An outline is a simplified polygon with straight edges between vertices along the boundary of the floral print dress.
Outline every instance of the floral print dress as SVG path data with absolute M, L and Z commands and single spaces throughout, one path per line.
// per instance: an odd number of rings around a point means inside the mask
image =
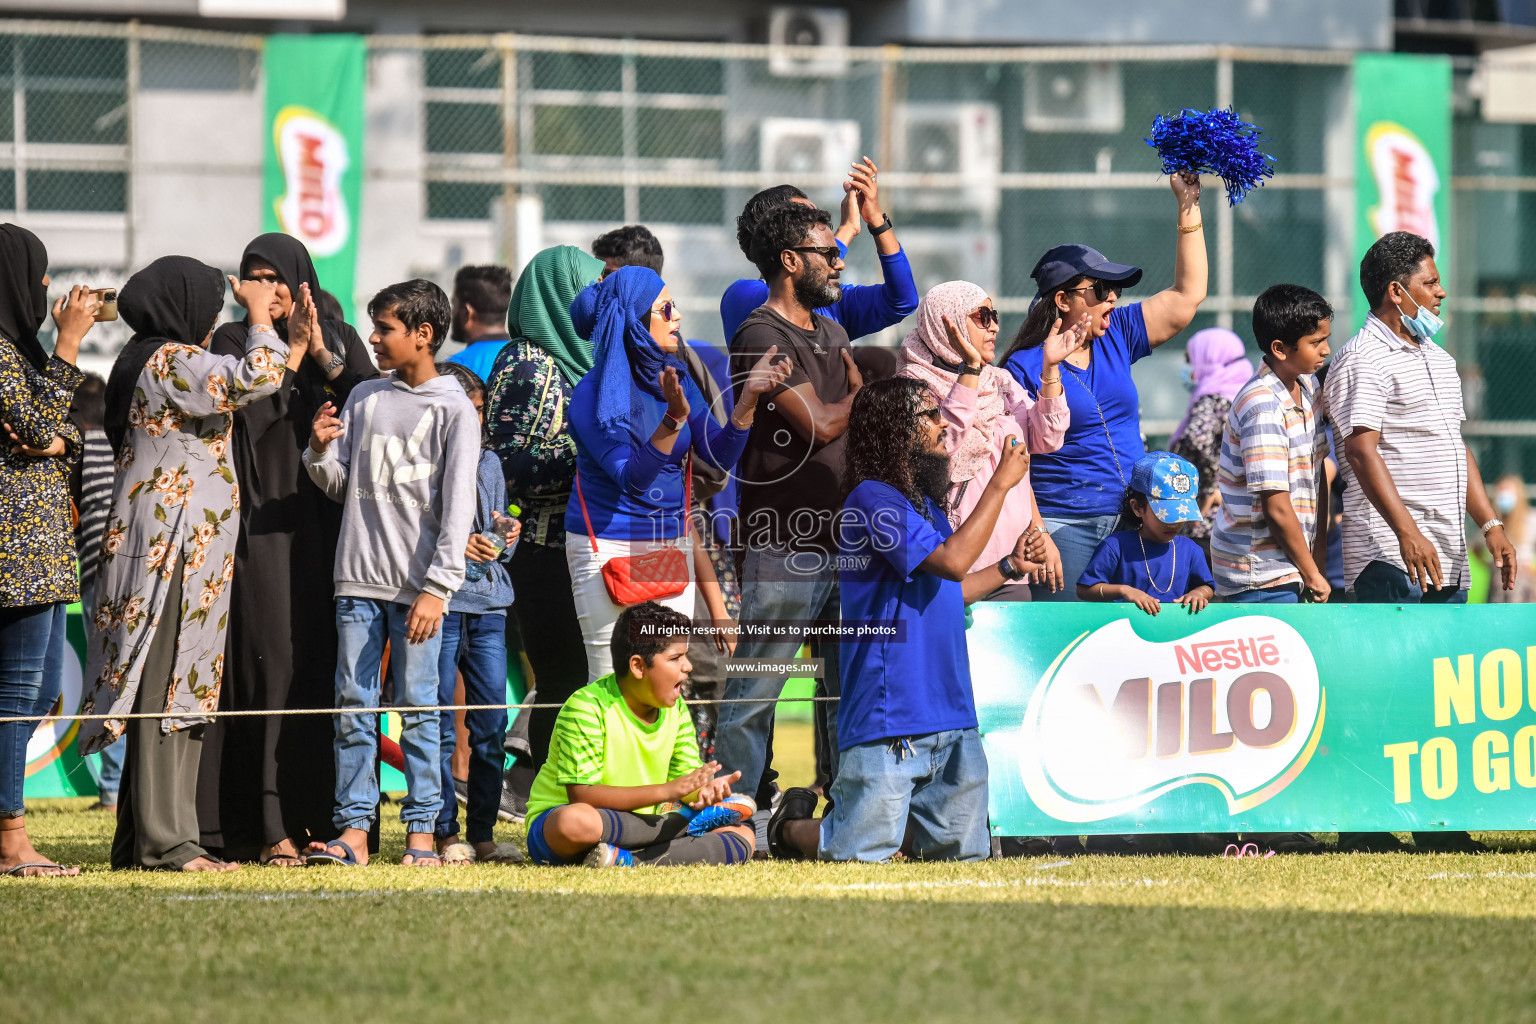
M 56 435 L 66 438 L 66 454 L 56 457 L 35 457 L 12 452 L 10 443 L 0 444 L 0 607 L 18 607 L 76 601 L 79 591 L 68 486 L 69 472 L 82 453 L 82 436 L 67 416 L 73 393 L 84 377 L 76 367 L 53 356 L 41 374 L 10 344 L 0 340 L 0 420 L 11 424 L 18 437 L 26 444 L 40 448 L 47 447 Z
M 203 713 L 216 709 L 224 668 L 225 630 L 239 521 L 240 490 L 228 453 L 235 409 L 275 394 L 285 378 L 288 347 L 268 326 L 252 326 L 245 357 L 217 356 L 197 346 L 168 343 L 155 352 L 139 375 L 128 419 L 130 430 L 117 459 L 113 506 L 102 542 L 94 622 L 101 635 L 88 655 L 87 691 L 80 713 L 130 714 L 153 638 L 162 620 L 167 587 L 180 555 L 184 561 L 176 662 L 170 680 L 150 680 L 150 685 L 168 685 L 163 732 L 168 733 L 206 722 Z M 124 733 L 124 719 L 83 721 L 79 748 L 85 753 L 100 751 Z

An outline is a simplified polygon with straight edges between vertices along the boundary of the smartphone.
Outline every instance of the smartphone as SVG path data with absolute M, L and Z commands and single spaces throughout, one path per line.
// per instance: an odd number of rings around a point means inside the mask
M 95 314 L 94 319 L 97 322 L 114 321 L 118 319 L 118 308 L 117 303 L 118 291 L 114 288 L 91 289 L 91 294 L 96 296 L 102 303 Z

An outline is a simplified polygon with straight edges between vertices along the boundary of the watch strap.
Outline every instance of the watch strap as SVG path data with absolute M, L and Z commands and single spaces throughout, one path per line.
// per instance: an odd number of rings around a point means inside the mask
M 882 234 L 891 230 L 893 226 L 889 214 L 886 214 L 883 222 L 879 227 L 872 227 L 869 229 L 872 236 L 877 236 Z

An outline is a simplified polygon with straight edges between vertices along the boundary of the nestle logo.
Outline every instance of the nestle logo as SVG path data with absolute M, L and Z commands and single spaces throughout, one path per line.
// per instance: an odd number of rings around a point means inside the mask
M 1175 644 L 1175 652 L 1180 672 L 1212 672 L 1224 669 L 1253 668 L 1278 665 L 1280 660 L 1278 648 L 1273 642 L 1275 638 L 1273 634 L 1262 637 L 1197 642 L 1186 646 Z

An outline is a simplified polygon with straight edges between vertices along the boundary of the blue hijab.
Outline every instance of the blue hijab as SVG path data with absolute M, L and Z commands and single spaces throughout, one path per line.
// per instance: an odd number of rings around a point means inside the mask
M 573 325 L 580 334 L 590 328 L 594 364 L 587 376 L 594 379 L 598 425 L 606 430 L 627 419 L 635 406 L 634 394 L 637 390 L 653 399 L 665 401 L 658 378 L 666 366 L 674 367 L 682 380 L 687 380 L 687 368 L 678 355 L 663 352 L 649 332 L 650 310 L 665 284 L 652 269 L 629 265 L 614 272 L 576 297 L 571 308 Z

